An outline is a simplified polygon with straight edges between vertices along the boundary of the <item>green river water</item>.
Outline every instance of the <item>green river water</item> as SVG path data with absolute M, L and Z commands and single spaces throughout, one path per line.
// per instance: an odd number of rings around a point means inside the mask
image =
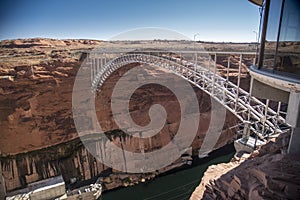
M 233 156 L 235 152 L 232 144 L 221 148 L 213 152 L 206 158 L 200 159 L 195 158 L 192 165 L 180 170 L 170 172 L 166 174 L 160 176 L 151 181 L 143 183 L 133 186 L 124 188 L 120 188 L 115 190 L 104 192 L 100 199 L 103 200 L 184 200 L 189 199 L 192 193 L 199 184 L 203 175 L 207 168 L 211 165 L 220 163 L 229 162 Z

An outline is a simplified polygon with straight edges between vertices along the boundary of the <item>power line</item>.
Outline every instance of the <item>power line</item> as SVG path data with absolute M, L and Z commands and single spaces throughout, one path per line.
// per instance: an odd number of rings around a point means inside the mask
M 156 197 L 163 196 L 161 195 L 167 194 L 173 191 L 179 189 L 177 188 L 181 188 L 194 183 L 199 181 L 199 179 L 195 180 L 194 180 L 186 184 L 179 186 L 167 191 L 151 196 L 144 199 L 142 200 L 148 200 L 152 199 Z M 182 194 L 188 193 L 186 192 Z M 190 191 L 191 190 L 187 191 L 190 192 Z
M 192 188 L 191 187 L 188 191 L 179 195 L 177 195 L 171 198 L 170 198 L 166 200 L 171 200 L 183 195 L 184 193 L 185 195 L 185 197 L 181 198 L 181 200 L 183 200 L 183 198 L 185 199 L 187 197 L 188 200 L 190 196 L 192 191 L 190 191 L 194 189 Z
M 167 200 L 171 200 L 176 199 L 176 198 L 184 195 L 184 197 L 189 196 L 190 192 L 190 189 L 189 191 L 179 194 L 167 199 Z

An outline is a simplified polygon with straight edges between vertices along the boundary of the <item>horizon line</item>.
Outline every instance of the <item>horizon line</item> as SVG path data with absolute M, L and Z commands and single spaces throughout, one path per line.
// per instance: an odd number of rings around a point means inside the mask
M 115 40 L 111 40 L 95 38 L 63 38 L 45 37 L 25 37 L 23 38 L 12 38 L 0 39 L 0 41 L 7 41 L 20 40 L 37 39 L 41 39 L 60 40 L 92 40 L 108 42 L 119 42 L 138 41 L 184 41 L 202 43 L 227 43 L 246 44 L 255 44 L 260 42 L 254 41 L 218 41 L 200 40 L 195 40 L 195 41 L 191 39 L 192 40 L 177 39 L 179 40 L 173 39 L 158 39 L 160 38 L 154 39 L 133 39 Z

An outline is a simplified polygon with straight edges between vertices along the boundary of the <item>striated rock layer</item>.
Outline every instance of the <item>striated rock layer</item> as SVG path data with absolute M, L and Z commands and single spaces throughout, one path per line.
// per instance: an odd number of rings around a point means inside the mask
M 1 167 L 7 192 L 17 188 L 21 188 L 32 182 L 62 174 L 67 183 L 72 177 L 78 180 L 86 180 L 99 175 L 107 171 L 108 167 L 93 158 L 84 147 L 78 137 L 72 117 L 72 89 L 76 73 L 79 68 L 83 58 L 80 51 L 93 48 L 99 45 L 107 46 L 104 42 L 89 40 L 63 40 L 41 39 L 29 39 L 25 40 L 17 40 L 1 41 L 0 78 L 0 135 Z M 161 133 L 152 138 L 151 142 L 145 144 L 142 150 L 146 152 L 160 148 L 168 143 L 176 133 L 179 123 L 178 102 L 172 93 L 164 88 L 153 85 L 149 85 L 137 90 L 130 100 L 130 110 L 133 120 L 140 125 L 146 125 L 149 121 L 148 113 L 150 106 L 157 103 L 162 105 L 166 108 L 168 115 L 167 122 Z M 121 145 L 132 151 L 141 151 L 139 141 L 131 138 L 119 130 L 112 118 L 110 107 L 110 97 L 113 86 L 122 75 L 135 65 L 130 65 L 122 68 L 112 74 L 103 86 L 101 92 L 97 94 L 96 107 L 98 119 L 106 132 L 116 144 Z M 210 120 L 210 97 L 196 87 L 194 89 L 199 101 L 200 111 L 200 119 L 198 132 L 192 145 L 194 156 L 198 153 L 209 125 Z M 231 113 L 227 113 L 222 133 L 214 149 L 233 141 L 235 129 L 227 129 L 236 124 L 237 120 Z M 225 71 L 226 67 L 221 64 L 227 61 L 219 57 L 218 69 Z M 169 73 L 155 68 L 149 74 Z M 237 58 L 233 58 L 233 67 L 238 65 Z M 250 62 L 252 58 L 248 58 L 245 62 Z M 231 79 L 235 79 L 234 70 Z
M 299 199 L 300 193 L 300 155 L 291 155 L 280 152 L 286 152 L 286 150 L 290 134 L 285 134 L 273 139 L 267 144 L 263 146 L 258 150 L 254 151 L 248 158 L 244 157 L 240 158 L 234 158 L 231 162 L 210 166 L 204 175 L 200 184 L 193 193 L 190 200 L 209 199 L 289 199 Z

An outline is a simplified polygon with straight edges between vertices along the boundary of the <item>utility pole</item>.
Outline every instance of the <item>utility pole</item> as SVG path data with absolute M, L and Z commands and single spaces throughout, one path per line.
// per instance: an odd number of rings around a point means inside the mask
M 255 38 L 255 42 L 257 45 L 258 41 L 258 35 L 257 31 L 253 31 L 253 34 L 254 32 L 256 36 Z
M 196 36 L 201 34 L 197 33 L 195 34 L 194 35 L 194 70 L 196 73 L 197 69 L 197 59 L 196 46 L 195 48 L 196 44 Z M 195 81 L 195 75 L 197 74 L 194 74 L 194 83 Z

